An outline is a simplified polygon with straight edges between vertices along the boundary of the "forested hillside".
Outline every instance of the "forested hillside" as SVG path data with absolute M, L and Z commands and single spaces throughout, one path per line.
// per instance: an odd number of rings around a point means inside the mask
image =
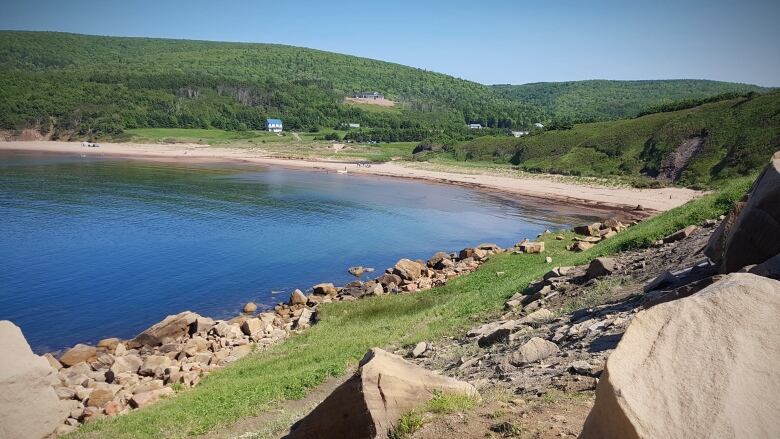
M 420 159 L 439 156 L 464 161 L 485 161 L 514 164 L 525 170 L 588 176 L 622 176 L 639 179 L 647 183 L 653 179 L 687 185 L 707 185 L 721 179 L 748 174 L 762 168 L 773 152 L 780 150 L 780 91 L 710 103 L 689 109 L 651 114 L 632 119 L 574 125 L 573 129 L 548 131 L 520 138 L 496 137 L 484 137 L 446 147 L 443 152 L 423 155 Z
M 650 80 L 632 81 L 589 80 L 583 81 L 534 83 L 521 85 L 498 85 L 492 86 L 503 95 L 521 102 L 537 105 L 549 113 L 554 120 L 569 122 L 591 122 L 634 117 L 649 109 L 659 110 L 662 106 L 680 101 L 691 101 L 702 100 L 715 96 L 733 97 L 751 92 L 766 92 L 764 88 L 752 85 L 704 80 Z
M 62 33 L 1 31 L 0 36 L 0 128 L 18 128 L 33 125 L 84 134 L 117 133 L 126 128 L 163 127 L 223 128 L 236 130 L 261 128 L 266 117 L 282 117 L 288 129 L 307 130 L 359 122 L 362 126 L 390 129 L 418 138 L 440 129 L 464 129 L 465 122 L 479 122 L 492 127 L 523 127 L 543 119 L 545 115 L 538 108 L 501 96 L 490 87 L 445 75 L 380 61 L 308 49 L 277 45 L 90 36 Z M 344 98 L 355 91 L 377 91 L 398 102 L 399 111 L 368 111 L 358 106 L 344 105 Z

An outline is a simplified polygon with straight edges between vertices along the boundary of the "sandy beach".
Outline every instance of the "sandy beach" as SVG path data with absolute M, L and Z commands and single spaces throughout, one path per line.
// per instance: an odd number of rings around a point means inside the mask
M 683 188 L 640 189 L 604 186 L 557 181 L 553 176 L 546 178 L 537 176 L 533 178 L 504 176 L 474 173 L 435 171 L 404 166 L 404 162 L 389 162 L 366 167 L 347 162 L 269 157 L 267 152 L 260 149 L 222 147 L 180 143 L 172 144 L 102 143 L 96 148 L 84 147 L 78 142 L 28 141 L 0 142 L 0 150 L 12 150 L 122 157 L 181 162 L 214 161 L 229 161 L 291 167 L 333 172 L 345 170 L 350 173 L 417 179 L 497 191 L 564 203 L 586 205 L 592 208 L 628 210 L 640 205 L 649 213 L 664 211 L 679 206 L 703 193 Z

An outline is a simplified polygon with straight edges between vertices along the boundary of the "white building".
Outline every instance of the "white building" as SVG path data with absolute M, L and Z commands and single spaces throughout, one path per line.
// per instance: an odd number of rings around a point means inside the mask
M 350 128 L 360 128 L 360 124 L 356 123 L 349 123 L 348 126 Z
M 515 137 L 521 137 L 529 134 L 529 131 L 511 131 L 511 134 Z
M 377 92 L 360 92 L 353 94 L 353 98 L 362 99 L 380 100 L 384 99 L 384 95 Z
M 472 124 L 468 124 L 469 129 L 482 129 L 482 125 L 477 123 L 470 123 Z
M 535 123 L 534 126 L 536 128 L 544 128 L 544 125 L 541 123 Z
M 279 119 L 272 119 L 268 118 L 266 122 L 266 129 L 269 133 L 270 132 L 278 133 L 283 131 L 283 125 L 281 120 Z

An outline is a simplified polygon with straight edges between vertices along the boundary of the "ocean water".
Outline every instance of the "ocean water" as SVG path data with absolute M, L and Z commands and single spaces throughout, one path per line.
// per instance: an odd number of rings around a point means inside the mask
M 233 164 L 176 164 L 116 159 L 0 151 L 0 319 L 8 319 L 20 326 L 34 350 L 40 353 L 112 336 L 129 338 L 168 315 L 189 310 L 220 319 L 236 315 L 245 302 L 254 301 L 264 308 L 286 300 L 294 288 L 306 289 L 319 282 L 343 284 L 353 279 L 345 270 L 352 265 L 374 266 L 378 273 L 402 257 L 426 259 L 437 251 L 453 251 L 482 242 L 495 242 L 504 247 L 549 228 L 557 229 L 597 217 L 580 209 L 545 206 L 465 188 L 406 180 Z

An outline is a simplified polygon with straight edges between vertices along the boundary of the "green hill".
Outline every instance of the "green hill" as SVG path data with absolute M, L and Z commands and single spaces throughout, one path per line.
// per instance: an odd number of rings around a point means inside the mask
M 648 108 L 657 107 L 682 101 L 700 100 L 719 95 L 737 94 L 741 95 L 751 92 L 764 92 L 768 89 L 752 85 L 704 80 L 650 80 L 634 81 L 589 80 L 585 81 L 535 83 L 520 85 L 498 85 L 492 86 L 504 96 L 522 102 L 537 105 L 545 110 L 555 118 L 581 122 L 592 122 L 631 117 L 635 117 Z
M 547 131 L 520 138 L 496 137 L 483 137 L 451 146 L 442 156 L 464 161 L 485 161 L 514 164 L 525 170 L 587 176 L 622 176 L 648 182 L 647 178 L 687 185 L 706 185 L 722 179 L 748 174 L 762 168 L 774 151 L 780 150 L 780 91 L 710 103 L 684 110 L 651 114 L 633 119 L 593 123 L 579 124 L 568 130 Z
M 364 127 L 391 129 L 403 133 L 406 129 L 412 137 L 425 136 L 427 131 L 439 129 L 465 129 L 465 122 L 481 122 L 492 127 L 526 126 L 543 118 L 545 114 L 537 108 L 502 96 L 487 86 L 441 74 L 391 63 L 309 49 L 279 45 L 91 36 L 61 33 L 0 31 L 0 128 L 20 128 L 32 125 L 83 134 L 117 133 L 126 128 L 163 127 L 219 128 L 237 130 L 261 128 L 266 117 L 281 117 L 289 129 L 312 130 L 348 123 L 359 123 Z M 357 91 L 377 91 L 398 102 L 396 111 L 378 111 L 344 103 L 344 98 Z

